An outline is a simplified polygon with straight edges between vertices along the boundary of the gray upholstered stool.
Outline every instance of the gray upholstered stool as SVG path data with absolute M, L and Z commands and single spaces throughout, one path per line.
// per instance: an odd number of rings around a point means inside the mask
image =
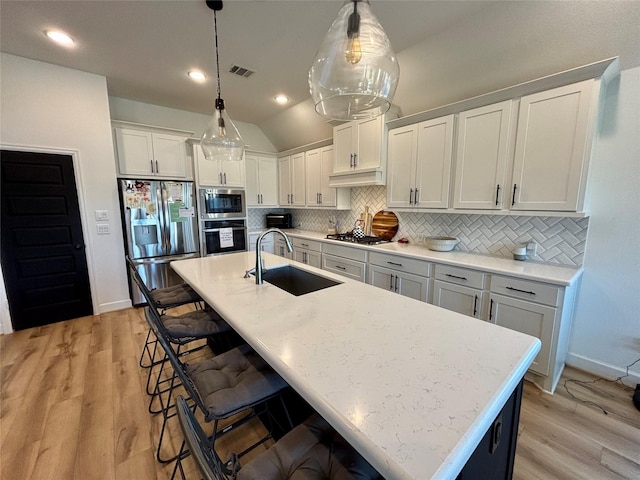
M 177 402 L 178 416 L 185 440 L 174 470 L 174 476 L 179 470 L 185 479 L 181 461 L 188 455 L 185 445 L 193 457 L 197 467 L 205 480 L 222 480 L 232 478 L 239 480 L 376 480 L 383 479 L 374 468 L 360 455 L 317 414 L 311 416 L 304 422 L 288 433 L 266 451 L 260 454 L 242 467 L 237 460 L 224 464 L 212 447 L 200 425 L 182 397 L 178 397 Z

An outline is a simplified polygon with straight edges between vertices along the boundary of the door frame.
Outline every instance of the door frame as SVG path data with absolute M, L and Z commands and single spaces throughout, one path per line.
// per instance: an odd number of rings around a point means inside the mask
M 93 312 L 95 314 L 99 313 L 97 300 L 98 294 L 94 289 L 94 284 L 96 286 L 93 256 L 93 239 L 88 230 L 90 224 L 85 201 L 85 194 L 82 181 L 83 175 L 81 165 L 79 160 L 80 152 L 74 149 L 64 149 L 49 147 L 22 145 L 0 142 L 0 149 L 14 150 L 24 152 L 45 153 L 71 156 L 73 167 L 80 214 L 81 226 L 86 247 L 85 252 L 87 263 Z M 0 334 L 10 333 L 14 331 L 11 320 L 2 269 L 0 265 L 0 280 L 2 280 L 0 286 Z

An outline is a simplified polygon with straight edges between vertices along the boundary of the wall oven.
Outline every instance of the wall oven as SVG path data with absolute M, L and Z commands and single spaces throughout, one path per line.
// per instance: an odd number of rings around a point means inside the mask
M 245 194 L 244 190 L 235 190 L 201 187 L 198 195 L 200 216 L 201 220 L 215 219 L 236 218 L 246 217 L 246 211 Z
M 247 231 L 245 219 L 229 219 L 227 220 L 209 220 L 201 221 L 201 251 L 203 256 L 238 252 L 247 250 Z

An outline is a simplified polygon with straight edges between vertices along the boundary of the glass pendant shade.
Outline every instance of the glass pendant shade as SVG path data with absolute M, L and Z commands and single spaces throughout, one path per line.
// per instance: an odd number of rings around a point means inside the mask
M 391 106 L 399 78 L 399 67 L 388 37 L 372 12 L 368 0 L 348 0 L 342 6 L 337 17 L 324 39 L 309 72 L 310 91 L 317 113 L 329 119 L 345 121 L 372 118 L 386 113 Z
M 204 132 L 200 143 L 206 159 L 213 161 L 221 160 L 238 161 L 243 161 L 244 144 L 238 130 L 229 117 L 224 107 L 224 100 L 217 98 L 213 115 Z

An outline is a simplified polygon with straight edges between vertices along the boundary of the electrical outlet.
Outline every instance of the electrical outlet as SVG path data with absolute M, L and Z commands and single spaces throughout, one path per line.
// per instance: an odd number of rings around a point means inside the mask
M 98 224 L 97 227 L 97 234 L 100 235 L 106 235 L 110 234 L 110 231 L 109 224 Z
M 537 250 L 537 243 L 535 242 L 529 242 L 526 247 L 527 251 L 527 256 L 532 257 L 536 256 Z
M 104 221 L 108 220 L 108 211 L 106 210 L 96 210 L 95 213 L 95 219 L 98 221 Z

